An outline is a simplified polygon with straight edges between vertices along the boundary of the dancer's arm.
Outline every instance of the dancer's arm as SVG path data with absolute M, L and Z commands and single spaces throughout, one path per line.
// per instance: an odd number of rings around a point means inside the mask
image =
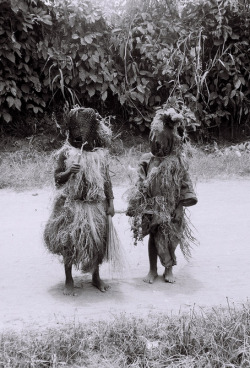
M 115 212 L 114 209 L 114 197 L 113 193 L 112 184 L 109 172 L 108 166 L 107 165 L 106 172 L 106 173 L 104 185 L 104 190 L 107 201 L 107 215 L 111 215 L 113 217 Z
M 66 158 L 64 154 L 62 153 L 61 153 L 58 159 L 57 166 L 55 170 L 54 176 L 55 182 L 57 186 L 60 186 L 67 182 L 71 175 L 72 174 L 74 173 L 78 173 L 80 169 L 80 165 L 79 164 L 75 164 L 71 165 L 67 170 L 65 167 L 65 160 Z
M 195 205 L 198 201 L 194 190 L 192 182 L 189 175 L 188 171 L 185 171 L 182 182 L 181 186 L 181 190 L 180 197 L 181 195 L 180 202 L 181 205 L 186 207 Z

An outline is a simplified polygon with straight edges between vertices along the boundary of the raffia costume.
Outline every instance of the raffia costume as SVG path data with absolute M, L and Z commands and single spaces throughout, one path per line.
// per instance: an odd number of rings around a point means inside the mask
M 149 235 L 154 238 L 154 243 L 161 262 L 164 267 L 169 267 L 176 264 L 175 249 L 179 243 L 183 253 L 186 258 L 190 257 L 191 243 L 195 241 L 190 227 L 190 223 L 183 208 L 181 217 L 176 221 L 175 216 L 175 212 L 178 206 L 190 206 L 196 204 L 197 200 L 188 172 L 186 163 L 182 153 L 182 143 L 177 131 L 177 124 L 182 117 L 172 108 L 165 111 L 159 111 L 152 123 L 150 136 L 151 144 L 151 153 L 144 154 L 139 162 L 138 179 L 136 186 L 132 189 L 128 208 L 127 215 L 132 217 L 132 229 L 134 233 L 135 241 L 140 240 L 147 235 Z
M 108 153 L 106 149 L 100 148 L 93 148 L 97 145 L 104 145 L 110 138 L 110 134 L 109 129 L 96 120 L 96 116 L 94 110 L 90 109 L 78 108 L 71 111 L 69 115 L 69 132 L 70 136 L 75 138 L 84 136 L 82 148 L 75 148 L 68 142 L 59 150 L 58 155 L 57 166 L 55 172 L 55 180 L 58 192 L 54 201 L 54 205 L 53 210 L 45 228 L 44 237 L 47 247 L 52 253 L 64 256 L 64 264 L 74 265 L 79 268 L 84 272 L 92 272 L 103 260 L 107 259 L 107 201 L 113 198 L 113 192 L 108 167 Z M 66 182 L 61 180 L 61 175 L 74 163 L 80 164 L 80 172 L 72 174 Z M 84 126 L 87 120 L 88 126 Z

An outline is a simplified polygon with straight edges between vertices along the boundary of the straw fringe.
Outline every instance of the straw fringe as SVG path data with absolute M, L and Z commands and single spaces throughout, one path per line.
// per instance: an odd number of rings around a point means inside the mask
M 66 157 L 66 168 L 70 166 L 74 163 L 80 163 L 80 172 L 72 175 L 65 185 L 58 192 L 53 205 L 53 210 L 45 228 L 44 235 L 44 240 L 48 250 L 54 254 L 62 255 L 66 263 L 72 264 L 86 272 L 90 272 L 104 260 L 109 261 L 115 269 L 119 269 L 122 265 L 122 256 L 121 245 L 117 234 L 112 222 L 106 213 L 107 203 L 104 191 L 104 185 L 107 166 L 107 151 L 102 149 L 89 152 L 72 147 L 70 144 L 66 143 L 58 153 L 58 155 L 63 152 Z
M 69 145 L 65 145 L 64 153 L 66 157 L 66 168 L 70 167 L 74 163 L 78 163 L 80 166 L 80 171 L 76 174 L 72 175 L 64 187 L 64 191 L 70 198 L 79 199 L 83 199 L 87 201 L 93 201 L 104 200 L 105 198 L 104 190 L 105 172 L 107 169 L 107 151 L 103 149 L 97 149 L 91 152 L 86 151 L 82 151 Z
M 109 214 L 107 220 L 108 226 L 107 245 L 105 258 L 109 263 L 111 267 L 112 271 L 122 274 L 123 271 L 126 266 L 127 268 L 127 263 L 125 254 L 121 243 L 116 230 L 113 223 L 112 218 Z
M 129 196 L 129 207 L 133 216 L 131 225 L 135 240 L 135 245 L 149 232 L 145 232 L 145 225 L 147 218 L 149 223 L 158 224 L 166 235 L 170 242 L 174 239 L 178 239 L 182 253 L 187 260 L 191 257 L 191 253 L 192 245 L 197 243 L 192 230 L 192 225 L 184 210 L 182 219 L 180 224 L 176 224 L 173 219 L 174 212 L 179 202 L 180 196 L 180 191 L 182 178 L 186 170 L 185 161 L 174 155 L 170 155 L 165 157 L 161 164 L 153 169 L 146 180 L 139 182 L 138 185 L 131 190 Z M 151 193 L 154 193 L 157 186 L 159 189 L 159 193 L 168 193 L 163 196 L 159 195 L 151 197 Z
M 89 203 L 78 200 L 67 200 L 64 196 L 59 196 L 55 201 L 54 209 L 46 225 L 44 233 L 44 239 L 47 247 L 53 254 L 62 255 L 66 263 L 73 264 L 79 269 L 80 267 L 84 272 L 89 272 L 102 262 L 106 251 L 107 230 L 106 211 L 106 202 L 94 203 Z

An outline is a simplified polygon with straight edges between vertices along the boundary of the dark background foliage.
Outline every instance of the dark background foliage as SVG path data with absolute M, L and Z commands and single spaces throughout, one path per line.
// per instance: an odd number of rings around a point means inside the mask
M 0 2 L 0 126 L 2 131 L 17 135 L 29 135 L 53 129 L 58 130 L 63 124 L 63 110 L 76 104 L 94 107 L 104 116 L 115 116 L 116 124 L 125 126 L 127 130 L 136 127 L 143 131 L 147 130 L 157 109 L 163 105 L 176 107 L 183 114 L 185 129 L 191 131 L 197 139 L 208 139 L 214 136 L 233 140 L 249 136 L 250 86 L 249 80 L 250 62 L 250 7 L 247 1 L 225 0 L 193 1 L 183 2 L 171 0 L 131 0 L 115 2 L 113 8 L 104 1 L 77 0 L 73 2 L 68 0 L 13 0 Z

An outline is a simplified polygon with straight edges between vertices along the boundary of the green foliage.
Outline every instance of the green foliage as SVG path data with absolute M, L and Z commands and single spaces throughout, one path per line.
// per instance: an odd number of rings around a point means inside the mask
M 106 101 L 108 85 L 112 78 L 113 72 L 112 63 L 106 50 L 108 36 L 106 26 L 99 9 L 92 6 L 91 1 L 83 1 L 73 2 L 66 0 L 57 1 L 57 5 L 51 6 L 51 12 L 53 12 L 53 33 L 50 34 L 46 44 L 40 42 L 39 49 L 39 57 L 48 55 L 43 72 L 45 78 L 43 83 L 50 87 L 54 97 L 59 92 L 61 97 L 71 105 L 76 103 L 91 104 L 100 104 L 99 100 Z
M 159 1 L 149 1 L 144 1 L 132 2 L 125 15 L 120 29 L 113 29 L 111 39 L 113 55 L 113 59 L 115 59 L 118 72 L 118 86 L 115 85 L 121 105 L 125 105 L 127 111 L 129 116 L 129 121 L 138 124 L 142 131 L 149 126 L 155 113 L 155 107 L 160 106 L 165 102 L 169 94 L 170 82 L 174 77 L 174 70 L 171 66 L 166 71 L 166 63 L 173 51 L 174 45 L 178 35 L 178 25 L 176 22 L 178 15 L 176 8 L 171 2 Z
M 239 132 L 247 127 L 250 107 L 249 73 L 250 69 L 249 37 L 250 7 L 242 0 L 216 0 L 183 2 L 172 0 L 121 0 L 116 2 L 113 8 L 104 1 L 78 0 L 73 2 L 69 0 L 52 0 L 44 2 L 39 0 L 2 1 L 0 11 L 0 102 L 1 106 L 0 119 L 5 124 L 13 124 L 14 120 L 31 112 L 39 115 L 51 106 L 63 105 L 66 101 L 70 106 L 77 104 L 94 107 L 105 114 L 119 115 L 131 126 L 137 125 L 142 131 L 149 127 L 156 109 L 165 104 L 186 107 L 187 118 L 185 125 L 194 128 L 200 125 L 198 131 L 204 135 L 210 127 L 220 128 L 225 123 L 230 127 L 231 138 L 235 138 Z M 196 115 L 196 121 L 190 118 L 190 110 Z
M 12 0 L 1 2 L 0 19 L 0 34 L 1 38 L 0 57 L 0 103 L 1 105 L 0 118 L 8 123 L 18 116 L 20 112 L 27 112 L 31 109 L 35 113 L 42 112 L 46 104 L 41 91 L 43 87 L 40 78 L 40 65 L 36 50 L 36 46 L 38 42 L 43 42 L 45 29 L 52 24 L 51 18 L 44 9 L 44 4 L 38 0 Z
M 184 53 L 193 65 L 193 72 L 189 73 L 189 77 L 184 79 L 187 85 L 187 91 L 184 96 L 188 100 L 188 104 L 193 106 L 202 122 L 202 129 L 214 125 L 218 127 L 222 124 L 226 122 L 231 126 L 231 139 L 236 137 L 239 129 L 243 129 L 248 120 L 250 108 L 250 90 L 249 83 L 250 61 L 249 45 L 250 33 L 250 7 L 239 1 L 219 0 L 217 1 L 211 0 L 208 2 L 200 2 L 197 6 L 191 5 L 186 7 L 183 16 L 185 19 L 184 25 L 188 28 L 193 28 L 193 19 L 198 21 L 195 31 L 190 31 L 189 49 Z M 186 64 L 183 71 L 183 65 L 182 67 L 181 74 L 190 67 Z

